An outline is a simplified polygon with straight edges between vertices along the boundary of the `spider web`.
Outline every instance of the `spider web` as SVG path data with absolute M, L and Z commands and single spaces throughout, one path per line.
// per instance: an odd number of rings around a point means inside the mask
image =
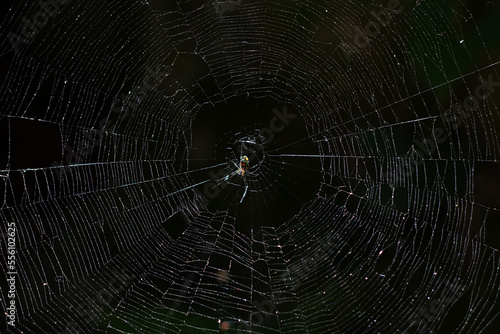
M 499 325 L 500 216 L 499 79 L 498 5 L 489 2 L 441 1 L 146 1 L 70 1 L 15 2 L 2 20 L 2 45 L 0 197 L 3 240 L 0 244 L 3 259 L 8 255 L 8 223 L 16 223 L 16 325 L 3 325 L 1 332 L 55 333 L 493 333 Z M 9 286 L 3 279 L 1 303 L 7 316 Z M 241 155 L 249 156 L 249 168 L 243 176 L 237 172 Z M 6 261 L 2 261 L 2 274 L 10 275 Z

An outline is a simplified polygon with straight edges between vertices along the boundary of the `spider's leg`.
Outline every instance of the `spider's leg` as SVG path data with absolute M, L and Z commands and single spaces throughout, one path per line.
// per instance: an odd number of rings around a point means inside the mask
M 232 171 L 234 172 L 229 172 L 227 175 L 220 178 L 216 180 L 214 180 L 217 186 L 222 182 L 227 181 L 232 177 L 237 174 L 237 171 Z M 237 166 L 234 162 L 234 161 L 231 160 L 235 166 Z
M 244 199 L 248 189 L 248 184 L 246 180 L 246 177 L 243 177 L 244 182 L 245 186 L 245 190 L 240 201 L 241 204 L 243 200 Z
M 258 166 L 256 163 L 255 165 L 251 165 L 251 166 L 246 169 L 249 170 L 249 171 L 257 167 Z
M 238 174 L 238 171 L 235 171 L 228 173 L 228 175 L 227 175 L 220 180 L 226 181 L 230 178 Z

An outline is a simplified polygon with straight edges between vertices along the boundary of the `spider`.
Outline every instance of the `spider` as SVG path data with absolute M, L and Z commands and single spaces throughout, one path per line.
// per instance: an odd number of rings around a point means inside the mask
M 245 175 L 246 171 L 250 169 L 250 165 L 248 156 L 242 155 L 241 155 L 239 163 L 239 165 L 235 162 L 231 160 L 231 161 L 237 169 L 237 170 L 224 177 L 225 182 L 226 181 L 230 178 L 235 175 L 240 175 L 243 179 L 245 187 L 245 189 L 241 199 L 240 202 L 241 204 L 245 197 L 248 189 L 248 183 Z
M 245 172 L 249 167 L 249 160 L 247 156 L 241 156 L 240 160 L 240 164 L 238 170 L 237 169 L 237 174 L 244 176 Z M 237 165 L 236 167 L 238 167 Z

